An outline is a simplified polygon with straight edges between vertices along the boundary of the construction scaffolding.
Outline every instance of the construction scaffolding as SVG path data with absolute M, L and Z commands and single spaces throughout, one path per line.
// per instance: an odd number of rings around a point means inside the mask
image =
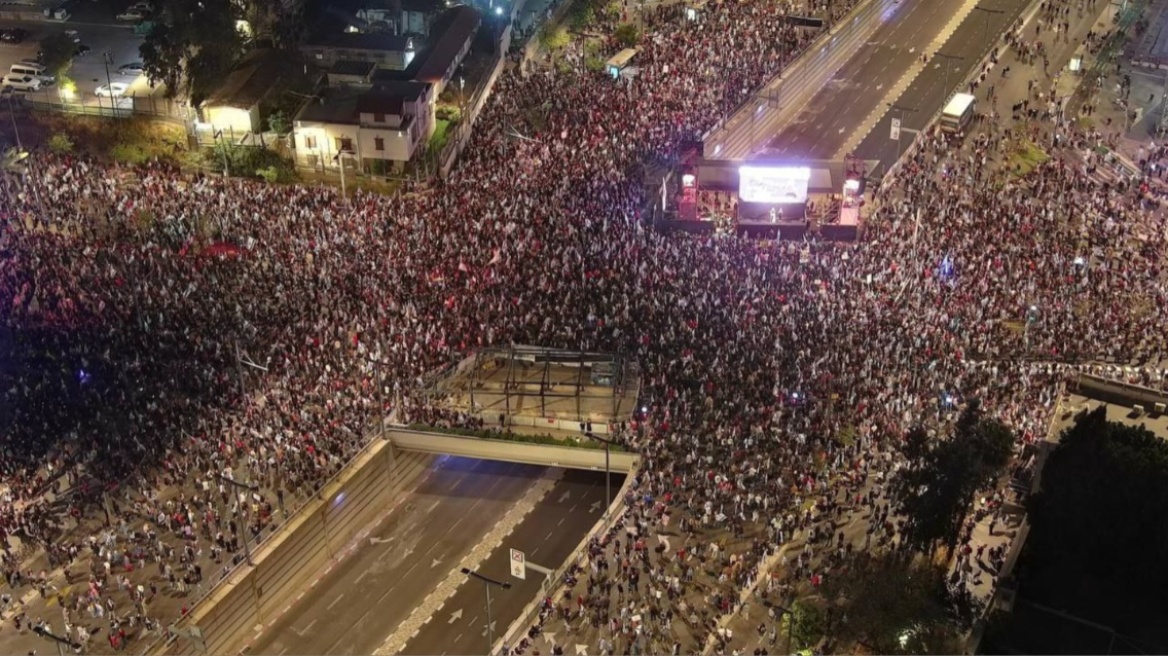
M 489 425 L 526 425 L 550 429 L 579 431 L 581 424 L 592 424 L 592 433 L 607 433 L 610 426 L 629 420 L 635 410 L 640 388 L 639 365 L 621 355 L 552 349 L 534 346 L 514 345 L 480 350 L 428 382 L 423 392 L 434 405 L 479 416 Z

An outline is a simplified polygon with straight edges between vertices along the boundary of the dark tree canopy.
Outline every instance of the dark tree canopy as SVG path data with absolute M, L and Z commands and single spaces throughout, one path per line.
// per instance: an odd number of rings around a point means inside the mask
M 163 21 L 155 25 L 139 49 L 149 79 L 166 83 L 168 94 L 173 98 L 185 83 L 193 104 L 197 105 L 222 83 L 242 52 L 243 42 L 236 25 L 237 9 L 230 0 L 169 0 Z
M 906 436 L 904 452 L 910 463 L 892 479 L 892 494 L 907 519 L 904 539 L 917 550 L 929 552 L 939 544 L 955 545 L 959 538 L 963 518 L 970 509 L 977 492 L 989 485 L 1002 473 L 1011 456 L 1014 441 L 1011 431 L 1002 423 L 984 415 L 978 402 L 974 401 L 968 405 L 957 422 L 949 439 L 929 440 L 921 429 L 914 429 Z
M 1162 600 L 1168 585 L 1168 443 L 1145 429 L 1107 421 L 1105 408 L 1101 407 L 1085 416 L 1066 432 L 1043 468 L 1041 490 L 1028 504 L 1032 528 L 1027 551 L 1034 550 L 1033 567 L 1053 572 L 1074 573 L 1076 579 L 1091 577 L 1111 588 L 1129 590 L 1133 596 L 1159 595 Z

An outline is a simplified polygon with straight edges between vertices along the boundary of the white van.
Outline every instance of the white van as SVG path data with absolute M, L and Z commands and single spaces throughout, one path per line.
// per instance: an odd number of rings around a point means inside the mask
M 28 76 L 33 77 L 45 84 L 49 84 L 55 81 L 55 77 L 47 73 L 45 67 L 39 64 L 25 63 L 17 63 L 10 66 L 10 73 L 15 76 Z
M 11 74 L 4 76 L 2 86 L 11 88 L 16 91 L 35 91 L 40 89 L 41 83 L 38 78 L 31 76 L 22 76 Z

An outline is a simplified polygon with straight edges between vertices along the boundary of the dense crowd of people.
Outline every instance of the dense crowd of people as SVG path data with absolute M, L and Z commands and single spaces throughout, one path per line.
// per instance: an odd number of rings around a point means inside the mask
M 929 136 L 886 189 L 860 243 L 770 242 L 654 232 L 641 222 L 643 166 L 670 158 L 783 65 L 812 35 L 783 21 L 784 3 L 741 1 L 711 5 L 699 21 L 687 21 L 679 8 L 663 8 L 643 41 L 634 82 L 540 70 L 502 76 L 453 175 L 434 189 L 388 196 L 191 175 L 161 164 L 121 169 L 74 156 L 34 155 L 26 181 L 4 178 L 0 303 L 5 309 L 3 387 L 2 534 L 45 548 L 77 585 L 59 599 L 67 635 L 88 639 L 96 623 L 115 647 L 161 619 L 150 611 L 159 583 L 183 594 L 201 582 L 208 563 L 239 564 L 241 540 L 269 535 L 296 500 L 339 470 L 360 447 L 375 416 L 396 411 L 407 424 L 432 412 L 412 395 L 420 376 L 482 346 L 512 343 L 635 354 L 642 368 L 647 416 L 630 440 L 645 456 L 637 496 L 619 552 L 631 554 L 651 526 L 677 521 L 692 538 L 681 548 L 718 563 L 719 596 L 700 615 L 727 610 L 733 590 L 758 576 L 758 563 L 796 530 L 810 531 L 857 494 L 885 515 L 889 504 L 852 473 L 891 469 L 904 431 L 921 423 L 939 433 L 965 401 L 977 398 L 1028 443 L 1044 433 L 1060 379 L 1089 360 L 1157 366 L 1165 339 L 1162 217 L 1144 207 L 1138 186 L 1106 188 L 1058 155 L 1023 180 L 991 172 L 983 163 L 1013 137 L 991 132 L 956 159 L 940 136 Z M 4 563 L 10 586 L 45 579 L 10 555 Z M 654 586 L 676 590 L 698 575 L 683 568 L 676 574 L 650 569 Z M 62 624 L 17 613 L 16 627 Z M 712 534 L 736 536 L 747 548 L 724 549 Z M 611 621 L 600 600 L 596 581 L 596 622 Z M 874 539 L 895 540 L 890 523 Z

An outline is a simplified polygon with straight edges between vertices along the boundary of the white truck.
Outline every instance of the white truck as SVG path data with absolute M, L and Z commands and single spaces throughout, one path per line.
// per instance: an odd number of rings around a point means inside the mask
M 965 129 L 976 113 L 976 99 L 973 95 L 965 93 L 957 93 L 950 100 L 943 110 L 940 119 L 940 124 L 943 131 L 951 133 L 956 133 Z

